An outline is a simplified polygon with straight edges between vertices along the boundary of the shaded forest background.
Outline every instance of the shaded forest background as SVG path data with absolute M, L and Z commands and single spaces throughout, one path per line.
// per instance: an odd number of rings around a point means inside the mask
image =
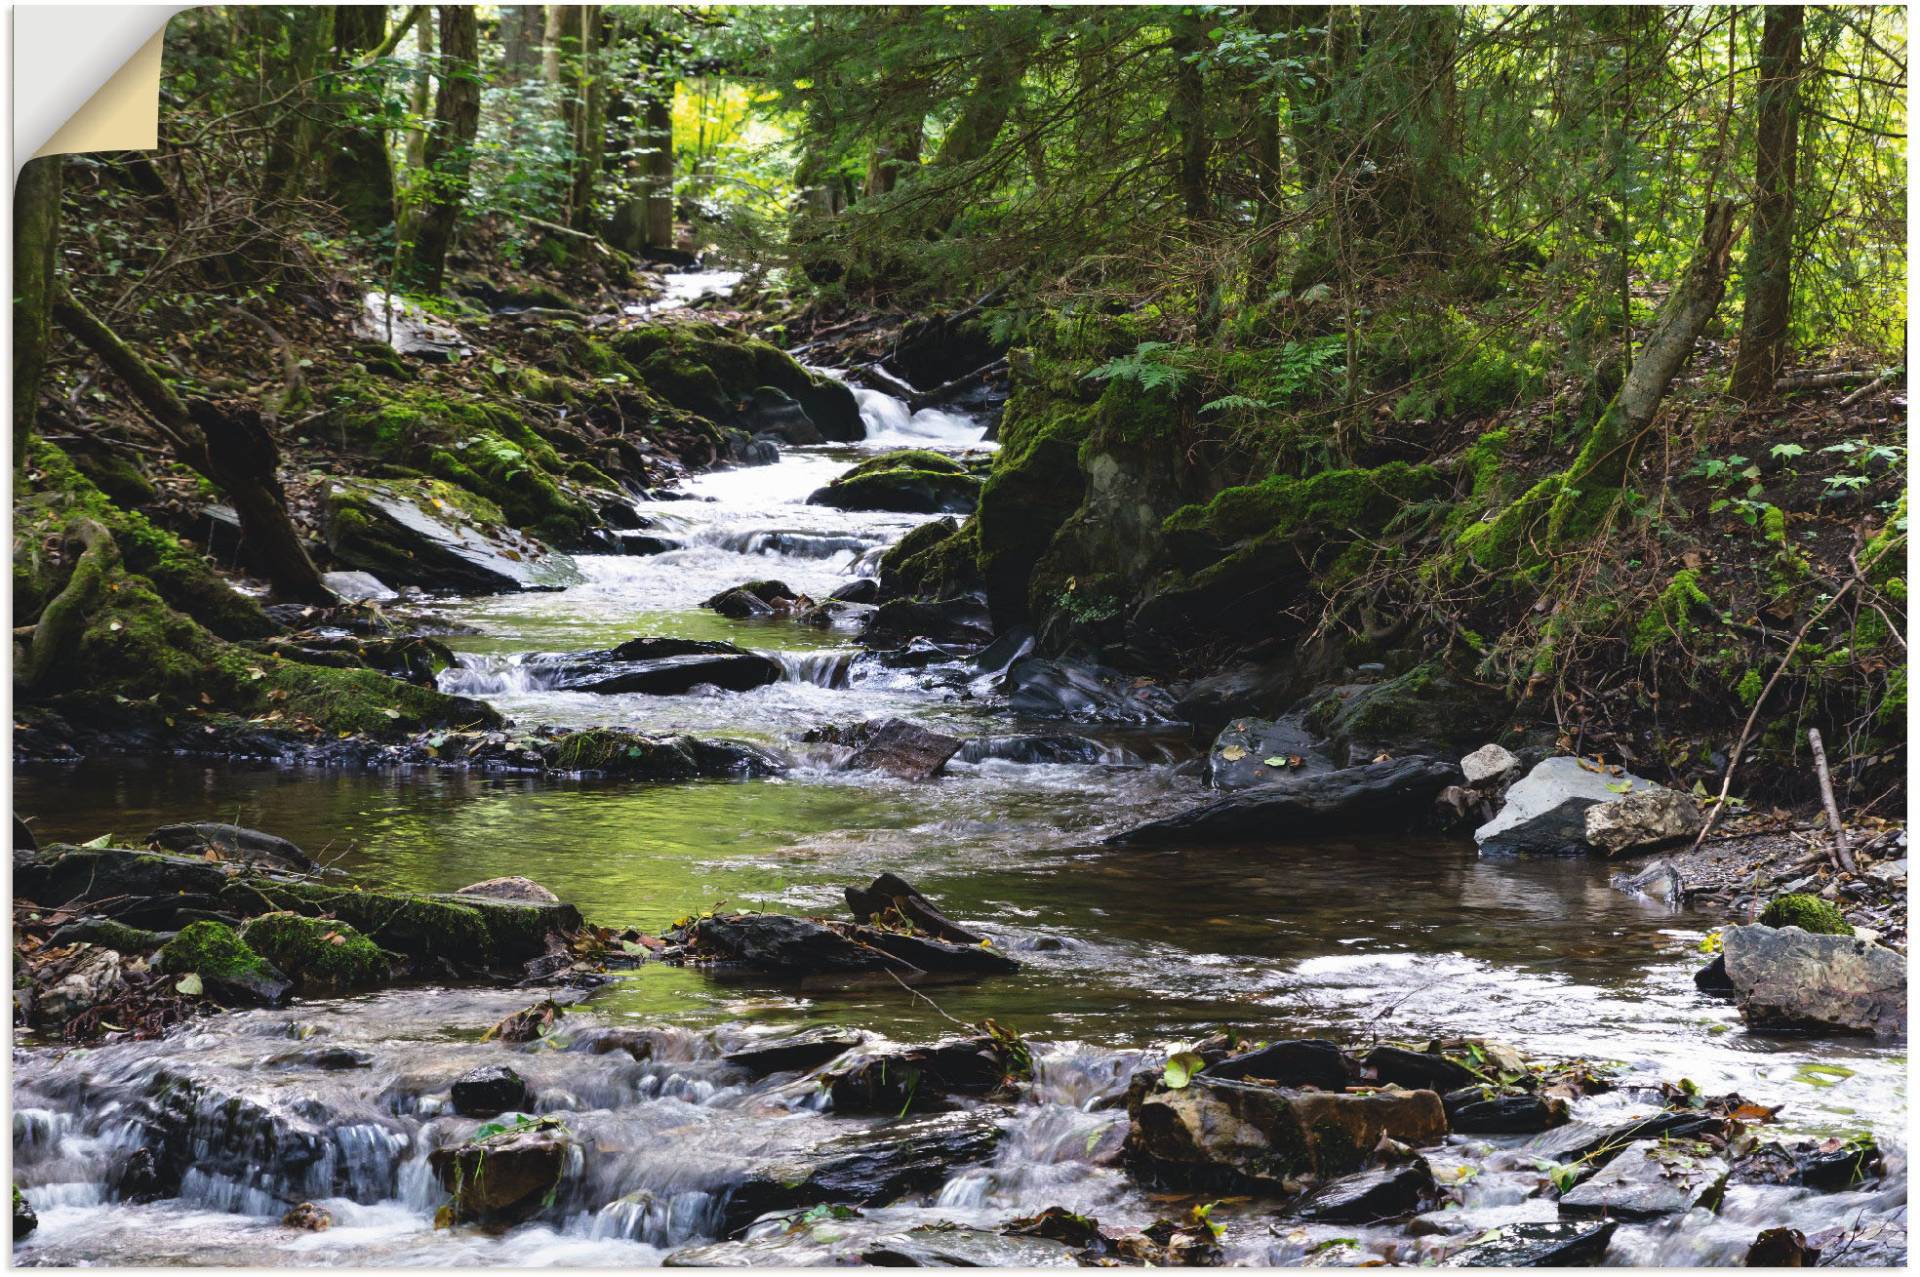
M 1714 788 L 1744 727 L 1779 775 L 1799 775 L 1805 726 L 1823 726 L 1852 802 L 1895 802 L 1905 761 L 1906 13 L 1894 7 L 1275 7 L 265 6 L 190 10 L 169 28 L 159 149 L 34 163 L 16 193 L 15 607 L 23 701 L 74 700 L 74 655 L 115 669 L 107 694 L 171 706 L 286 622 L 224 592 L 230 576 L 307 607 L 332 606 L 319 488 L 330 474 L 427 474 L 498 504 L 506 520 L 561 545 L 591 532 L 605 497 L 663 477 L 619 449 L 643 438 L 692 468 L 726 459 L 668 382 L 594 323 L 697 258 L 747 275 L 719 319 L 780 345 L 810 342 L 925 386 L 977 372 L 1009 390 L 994 472 L 972 519 L 896 561 L 887 589 L 932 598 L 983 590 L 1000 627 L 1033 624 L 1044 646 L 1171 678 L 1259 668 L 1282 700 L 1350 662 L 1381 659 L 1445 714 L 1493 701 L 1561 742 Z M 126 648 L 85 583 L 98 528 L 120 561 L 196 632 L 163 679 L 151 649 Z M 349 330 L 369 289 L 477 335 L 469 358 L 415 370 Z M 236 509 L 248 550 L 223 556 L 194 531 L 209 499 Z M 211 698 L 245 716 L 273 712 L 232 689 Z M 903 369 L 886 345 L 940 353 Z

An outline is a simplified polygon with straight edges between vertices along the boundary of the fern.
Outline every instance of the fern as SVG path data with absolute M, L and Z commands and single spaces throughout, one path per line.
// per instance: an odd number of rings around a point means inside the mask
M 1275 406 L 1271 401 L 1241 394 L 1229 394 L 1203 404 L 1199 409 L 1200 413 L 1244 411 L 1262 411 Z
M 1189 370 L 1171 361 L 1184 352 L 1171 343 L 1160 341 L 1146 341 L 1138 344 L 1132 353 L 1111 360 L 1087 373 L 1088 378 L 1105 381 L 1117 380 L 1135 382 L 1144 390 L 1165 389 L 1176 392 L 1188 378 Z

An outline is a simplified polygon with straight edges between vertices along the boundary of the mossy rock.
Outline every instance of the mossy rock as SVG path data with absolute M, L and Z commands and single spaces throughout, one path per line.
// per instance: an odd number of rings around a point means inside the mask
M 69 660 L 58 667 L 50 691 L 81 690 L 95 700 L 117 696 L 130 700 L 150 700 L 196 715 L 229 714 L 255 720 L 275 716 L 275 723 L 332 735 L 356 734 L 389 739 L 433 728 L 499 723 L 498 713 L 482 703 L 402 681 L 370 669 L 320 667 L 252 652 L 222 640 L 167 605 L 144 578 L 116 570 L 109 574 L 101 604 L 89 615 Z
M 977 561 L 996 626 L 1003 629 L 1027 616 L 1029 577 L 1057 532 L 1080 506 L 1086 488 L 1078 455 L 1095 422 L 1094 401 L 1079 389 L 1079 379 L 1060 376 L 1053 360 L 1032 350 L 1021 350 L 1010 355 L 1011 391 L 1001 422 L 993 469 L 980 492 L 976 521 Z
M 865 425 L 851 391 L 840 383 L 814 375 L 776 347 L 708 322 L 655 322 L 619 333 L 611 339 L 611 349 L 650 391 L 675 406 L 729 427 L 746 424 L 756 391 L 767 386 L 794 400 L 825 439 L 854 442 L 865 437 Z
M 346 923 L 282 911 L 251 918 L 243 927 L 239 937 L 258 954 L 293 978 L 302 992 L 341 992 L 377 986 L 387 980 L 391 970 L 385 954 L 356 929 Z
M 914 528 L 883 553 L 878 564 L 878 577 L 883 593 L 893 597 L 951 597 L 977 587 L 977 525 L 971 520 L 963 527 L 950 517 L 928 521 Z
M 887 453 L 857 465 L 808 497 L 808 503 L 841 509 L 935 514 L 971 513 L 978 502 L 982 481 L 969 473 L 964 465 L 946 456 L 922 450 L 909 449 Z
M 254 1002 L 271 1006 L 283 1004 L 292 985 L 282 973 L 251 947 L 230 925 L 210 919 L 203 919 L 190 924 L 158 951 L 154 961 L 155 970 L 179 976 L 198 975 L 206 992 L 226 1001 Z
M 83 474 L 65 452 L 42 438 L 29 440 L 27 462 L 15 475 L 14 594 L 16 623 L 24 623 L 61 590 L 71 569 L 52 551 L 72 517 L 84 513 L 111 531 L 127 569 L 144 576 L 170 605 L 224 638 L 258 638 L 278 630 L 254 600 L 233 589 L 198 553 L 136 511 L 121 507 Z
M 1302 478 L 1275 474 L 1255 484 L 1225 488 L 1206 503 L 1184 506 L 1163 523 L 1173 556 L 1191 569 L 1218 556 L 1223 548 L 1257 538 L 1291 538 L 1299 534 L 1340 541 L 1383 532 L 1408 506 L 1440 496 L 1445 486 L 1442 476 L 1431 466 L 1392 462 L 1380 467 L 1333 470 Z
M 1816 895 L 1795 893 L 1775 897 L 1760 915 L 1759 922 L 1768 927 L 1796 927 L 1812 934 L 1852 935 L 1853 929 L 1838 908 Z
M 1426 663 L 1384 682 L 1329 691 L 1307 710 L 1304 726 L 1345 749 L 1353 745 L 1462 751 L 1486 742 L 1503 727 L 1511 709 L 1503 693 L 1460 681 L 1433 663 Z
M 577 910 L 568 904 L 535 904 L 487 899 L 346 888 L 315 882 L 248 879 L 228 886 L 221 898 L 233 908 L 250 912 L 266 907 L 314 917 L 327 916 L 346 923 L 382 949 L 412 957 L 446 961 L 461 969 L 510 970 L 544 953 L 547 934 L 575 930 L 582 924 Z
M 430 589 L 480 591 L 559 589 L 580 580 L 572 560 L 536 539 L 512 531 L 510 519 L 500 507 L 466 487 L 438 479 L 372 481 L 336 477 L 326 485 L 326 530 L 329 547 L 342 562 L 372 573 L 389 584 L 415 584 Z

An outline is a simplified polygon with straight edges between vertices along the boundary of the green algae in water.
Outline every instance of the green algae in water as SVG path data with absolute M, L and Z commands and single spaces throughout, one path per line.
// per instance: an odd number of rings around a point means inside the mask
M 1803 1084 L 1820 1088 L 1831 1088 L 1854 1076 L 1854 1070 L 1840 1065 L 1809 1062 L 1798 1067 L 1793 1075 L 1795 1080 Z

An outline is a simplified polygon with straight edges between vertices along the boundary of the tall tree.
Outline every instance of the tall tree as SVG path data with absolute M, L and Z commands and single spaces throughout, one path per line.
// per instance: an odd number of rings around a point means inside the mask
M 273 111 L 262 188 L 267 198 L 285 198 L 302 191 L 318 148 L 322 112 L 318 106 L 321 77 L 333 39 L 333 8 L 320 5 L 304 5 L 275 10 L 281 19 L 266 27 L 266 74 L 263 80 L 271 97 L 261 105 Z
M 64 157 L 56 155 L 29 160 L 20 173 L 14 196 L 13 423 L 13 455 L 16 466 L 21 462 L 32 430 L 50 342 L 50 318 L 54 291 Z
M 350 71 L 375 55 L 383 56 L 387 50 L 386 9 L 384 5 L 336 5 L 333 24 L 335 74 L 339 79 L 332 91 L 333 136 L 327 159 L 327 187 L 353 229 L 373 236 L 394 223 L 394 182 L 383 126 L 368 121 L 381 110 L 379 81 L 353 82 L 347 78 Z
M 438 292 L 444 277 L 445 263 L 459 215 L 466 199 L 480 107 L 477 22 L 471 5 L 438 6 L 440 55 L 433 127 L 423 155 L 422 192 L 410 232 L 411 245 L 403 274 L 413 285 Z
M 1728 390 L 1733 397 L 1752 403 L 1769 400 L 1787 355 L 1787 339 L 1791 308 L 1804 8 L 1797 5 L 1778 5 L 1765 8 L 1759 62 L 1753 223 L 1744 265 L 1744 310 L 1738 353 Z
M 577 64 L 580 80 L 578 87 L 579 104 L 575 116 L 569 207 L 571 226 L 582 231 L 594 229 L 597 181 L 604 164 L 608 47 L 617 36 L 617 22 L 608 6 L 582 6 L 582 52 Z
M 415 123 L 408 137 L 406 151 L 406 165 L 411 180 L 417 180 L 425 167 L 427 142 L 430 135 L 429 109 L 433 99 L 433 71 L 435 50 L 434 25 L 424 13 L 416 24 L 417 55 L 415 72 L 410 91 L 410 114 Z

